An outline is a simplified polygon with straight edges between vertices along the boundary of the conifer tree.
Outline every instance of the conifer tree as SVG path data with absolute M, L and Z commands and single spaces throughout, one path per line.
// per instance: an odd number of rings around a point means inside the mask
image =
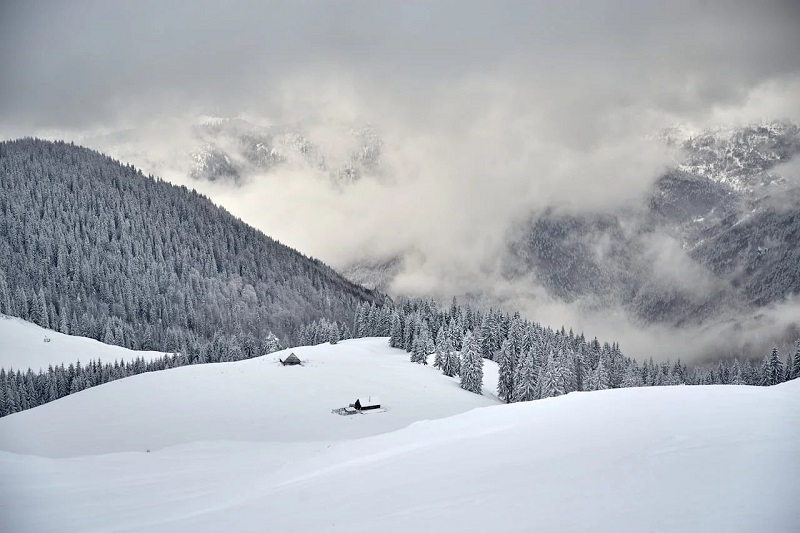
M 337 323 L 331 323 L 329 329 L 329 335 L 328 339 L 331 344 L 334 345 L 338 343 L 340 339 L 340 332 Z
M 508 339 L 511 345 L 511 346 L 514 361 L 522 354 L 523 338 L 523 329 L 522 322 L 518 314 L 515 314 L 511 321 L 508 334 Z
M 399 312 L 395 309 L 392 313 L 390 331 L 390 346 L 396 348 L 403 348 L 403 327 Z
M 513 400 L 514 386 L 514 372 L 515 372 L 511 346 L 509 341 L 506 339 L 502 342 L 500 350 L 497 353 L 497 359 L 499 374 L 497 389 L 499 398 L 509 403 Z
M 37 300 L 38 300 L 39 312 L 40 320 L 39 325 L 45 328 L 50 328 L 50 319 L 49 306 L 45 297 L 44 291 L 40 287 Z
M 622 387 L 639 387 L 643 385 L 640 371 L 634 362 L 629 363 L 625 370 L 622 383 Z
M 462 342 L 461 359 L 461 369 L 460 373 L 461 379 L 461 388 L 477 394 L 482 394 L 483 366 L 483 359 L 480 354 L 480 348 L 476 340 L 471 331 L 467 331 Z
M 404 329 L 403 336 L 403 349 L 408 352 L 412 351 L 413 345 L 415 325 L 416 320 L 414 316 L 412 315 L 405 320 L 403 325 Z
M 547 357 L 539 378 L 540 386 L 540 392 L 541 398 L 547 398 L 562 395 L 566 392 L 563 387 L 563 382 L 561 368 L 554 354 L 550 351 Z
M 593 373 L 594 390 L 606 390 L 611 388 L 610 383 L 610 379 L 608 371 L 605 363 L 603 358 L 601 358 L 598 363 L 598 364 Z
M 778 384 L 783 380 L 783 364 L 780 358 L 777 347 L 773 347 L 771 355 L 765 358 L 762 370 L 763 374 L 762 383 L 767 386 Z
M 350 330 L 347 324 L 343 323 L 342 325 L 341 323 L 340 334 L 340 339 L 343 340 L 347 340 L 352 339 L 352 335 Z
M 446 336 L 445 329 L 442 325 L 439 329 L 437 333 L 435 345 L 435 350 L 434 367 L 438 368 L 442 368 L 446 356 L 445 349 L 445 344 Z
M 494 357 L 494 345 L 489 314 L 488 313 L 483 316 L 480 329 L 479 343 L 481 356 L 486 359 L 492 360 Z
M 10 291 L 9 291 L 5 276 L 1 270 L 0 273 L 0 313 L 8 315 L 15 315 L 13 308 L 12 310 L 11 302 Z
M 445 334 L 445 338 L 443 350 L 443 358 L 442 371 L 445 376 L 454 377 L 460 372 L 460 361 L 458 353 L 455 349 L 449 335 Z
M 413 341 L 412 352 L 410 358 L 411 362 L 423 364 L 425 362 L 426 356 L 424 348 L 424 343 L 420 335 L 416 335 Z
M 70 333 L 69 328 L 67 314 L 66 310 L 62 308 L 62 311 L 59 322 L 59 332 L 63 333 L 68 335 Z
M 514 372 L 512 398 L 513 402 L 520 402 L 529 401 L 537 399 L 537 382 L 538 378 L 535 366 L 535 355 L 533 348 L 520 356 L 515 373 Z
M 729 374 L 729 384 L 734 385 L 743 385 L 747 383 L 743 375 L 741 366 L 738 360 L 739 359 L 735 359 L 731 367 Z

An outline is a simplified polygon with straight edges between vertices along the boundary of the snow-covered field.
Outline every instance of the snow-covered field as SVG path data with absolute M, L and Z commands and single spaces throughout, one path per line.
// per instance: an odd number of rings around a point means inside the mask
M 135 351 L 120 347 L 108 345 L 93 339 L 67 335 L 47 329 L 21 319 L 0 314 L 0 367 L 7 369 L 24 370 L 30 368 L 34 371 L 46 370 L 49 365 L 70 364 L 79 360 L 83 363 L 100 358 L 104 362 L 135 360 L 139 356 L 148 361 L 164 356 L 164 352 L 150 351 Z
M 494 397 L 472 395 L 432 368 L 408 363 L 408 354 L 389 348 L 385 339 L 364 339 L 292 350 L 307 363 L 302 367 L 282 367 L 276 362 L 289 351 L 242 362 L 185 367 L 112 382 L 0 420 L 0 531 L 273 531 L 277 532 L 534 531 L 800 531 L 800 480 L 800 380 L 769 388 L 734 386 L 642 388 L 583 393 L 523 404 L 500 405 Z M 329 412 L 367 394 L 379 395 L 387 412 L 342 417 Z M 487 362 L 485 385 L 493 386 L 497 368 Z
M 488 386 L 497 381 L 496 365 L 487 361 L 487 374 L 493 372 L 483 397 L 463 391 L 456 380 L 443 376 L 438 370 L 409 362 L 409 354 L 389 347 L 386 338 L 369 338 L 288 350 L 245 361 L 189 366 L 138 375 L 86 390 L 22 413 L 0 419 L 0 450 L 51 457 L 72 457 L 91 454 L 154 451 L 170 446 L 196 442 L 225 440 L 243 442 L 315 442 L 358 438 L 394 431 L 421 420 L 447 417 L 473 409 L 499 403 Z M 359 397 L 368 395 L 379 396 L 387 412 L 355 416 L 333 415 L 330 410 L 347 406 Z M 303 366 L 282 366 L 278 361 L 293 352 L 304 362 Z

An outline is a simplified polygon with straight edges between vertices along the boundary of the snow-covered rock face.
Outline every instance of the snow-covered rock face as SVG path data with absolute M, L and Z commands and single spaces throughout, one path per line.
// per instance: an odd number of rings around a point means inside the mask
M 747 193 L 764 194 L 758 189 L 783 182 L 781 178 L 769 172 L 776 165 L 787 161 L 800 151 L 800 128 L 792 124 L 780 123 L 767 123 L 767 124 L 734 128 L 717 129 L 692 135 L 680 142 L 685 154 L 685 159 L 677 165 L 677 169 L 726 185 L 739 192 Z M 666 137 L 681 141 L 680 137 Z
M 205 144 L 203 147 L 191 153 L 193 163 L 190 173 L 192 177 L 199 178 L 203 176 L 212 181 L 216 181 L 222 179 L 231 179 L 238 180 L 239 176 L 239 171 L 234 165 L 229 156 L 217 148 L 212 144 Z
M 377 130 L 373 127 L 341 128 L 342 143 L 350 147 L 342 150 L 329 150 L 324 141 L 315 142 L 298 126 L 256 125 L 240 119 L 217 119 L 205 121 L 195 126 L 193 131 L 200 147 L 190 153 L 190 175 L 195 179 L 212 181 L 227 180 L 237 183 L 256 175 L 267 173 L 279 168 L 305 169 L 315 171 L 328 178 L 338 185 L 344 185 L 380 171 L 383 142 Z

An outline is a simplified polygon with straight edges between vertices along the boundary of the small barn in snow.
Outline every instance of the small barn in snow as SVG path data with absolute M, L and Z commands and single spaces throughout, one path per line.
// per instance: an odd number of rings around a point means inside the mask
M 282 365 L 286 366 L 289 365 L 301 365 L 301 362 L 299 358 L 293 353 L 291 353 L 286 359 L 282 360 L 279 359 Z
M 359 411 L 364 411 L 376 409 L 380 409 L 381 406 L 379 398 L 376 396 L 359 397 L 352 406 Z

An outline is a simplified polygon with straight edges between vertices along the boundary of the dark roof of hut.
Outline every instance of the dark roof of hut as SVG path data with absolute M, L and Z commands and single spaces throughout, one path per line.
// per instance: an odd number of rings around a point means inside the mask
M 293 353 L 291 353 L 287 358 L 283 360 L 283 364 L 300 364 L 301 362 L 299 358 Z

